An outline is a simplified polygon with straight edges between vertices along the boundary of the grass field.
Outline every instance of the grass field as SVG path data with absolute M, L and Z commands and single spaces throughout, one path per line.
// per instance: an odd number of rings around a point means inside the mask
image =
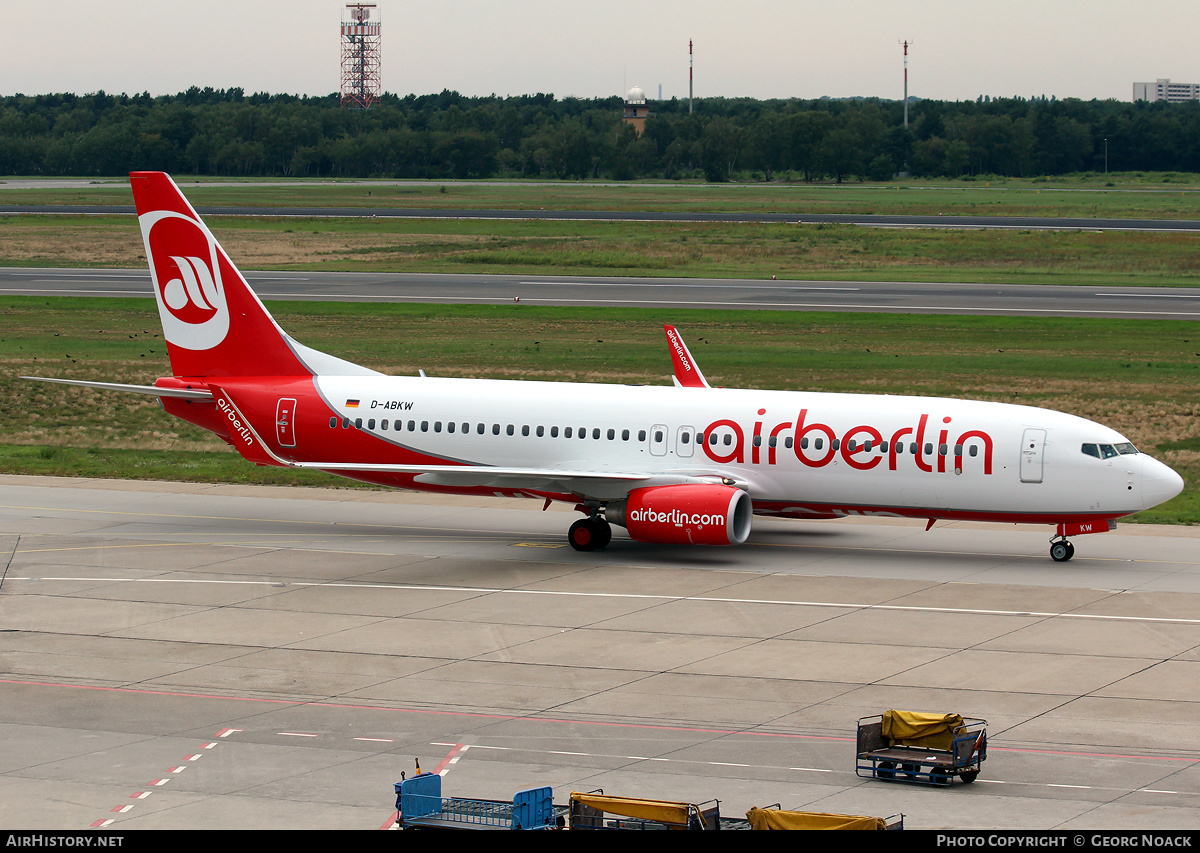
M 1181 472 L 1190 485 L 1175 501 L 1139 516 L 1142 521 L 1197 523 L 1200 517 L 1200 408 L 1200 326 L 1193 323 L 1105 320 L 747 312 L 563 309 L 517 306 L 458 307 L 286 302 L 269 305 L 283 327 L 304 343 L 388 373 L 486 377 L 669 384 L 670 362 L 660 327 L 664 321 L 679 325 L 713 385 L 967 397 L 1055 408 L 1106 423 Z M 154 399 L 19 381 L 22 374 L 145 383 L 170 372 L 153 302 L 134 299 L 60 299 L 0 297 L 0 377 L 8 403 L 0 412 L 0 471 L 22 473 L 313 484 L 336 481 L 249 465 L 208 434 L 163 414 Z
M 199 179 L 200 186 L 187 186 L 186 194 L 195 206 L 395 207 L 412 208 L 709 211 L 808 213 L 952 214 L 1117 217 L 1177 219 L 1196 218 L 1200 197 L 1200 180 L 1196 175 L 1171 173 L 1107 175 L 1093 173 L 1052 178 L 1020 179 L 985 177 L 970 181 L 929 180 L 879 183 L 811 184 L 800 182 L 757 182 L 718 184 L 677 182 L 506 182 Z M 106 181 L 75 189 L 29 188 L 12 180 L 0 183 L 0 202 L 12 204 L 133 204 L 127 180 Z M 178 175 L 179 182 L 193 183 L 193 177 Z
M 946 229 L 904 229 L 784 224 L 497 221 L 442 219 L 295 219 L 206 217 L 221 242 L 242 268 L 341 271 L 606 275 L 853 280 L 949 281 L 1041 284 L 1197 286 L 1200 282 L 1200 234 L 1180 233 Z M 136 222 L 131 216 L 0 216 L 0 265 L 141 268 L 145 263 Z

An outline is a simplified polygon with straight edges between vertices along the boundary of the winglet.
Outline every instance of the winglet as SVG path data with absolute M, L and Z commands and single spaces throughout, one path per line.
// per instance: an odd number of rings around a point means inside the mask
M 670 325 L 664 325 L 664 329 L 668 342 L 674 368 L 674 378 L 676 385 L 683 387 L 711 387 L 703 375 L 687 347 L 675 328 Z

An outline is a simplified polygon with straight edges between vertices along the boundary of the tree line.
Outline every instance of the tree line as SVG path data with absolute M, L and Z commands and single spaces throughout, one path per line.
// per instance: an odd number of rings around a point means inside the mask
M 196 87 L 172 96 L 89 94 L 14 95 L 0 98 L 0 175 L 117 175 L 143 169 L 185 174 L 316 177 L 637 179 L 778 180 L 887 180 L 898 172 L 920 177 L 989 175 L 1019 177 L 1107 171 L 1200 171 L 1200 102 L 1178 104 L 1044 98 L 981 98 L 973 102 L 911 101 L 909 128 L 903 126 L 903 102 L 877 99 L 761 100 L 741 98 L 703 98 L 691 113 L 685 100 L 654 101 L 642 136 L 622 120 L 621 98 L 556 98 L 552 95 L 467 97 L 451 90 L 431 95 L 385 96 L 370 110 L 343 109 L 337 96 L 303 97 Z

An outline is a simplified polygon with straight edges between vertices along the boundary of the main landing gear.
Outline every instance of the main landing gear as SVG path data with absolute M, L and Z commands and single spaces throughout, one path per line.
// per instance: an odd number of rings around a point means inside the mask
M 580 519 L 573 523 L 569 529 L 568 536 L 571 547 L 578 551 L 589 551 L 602 549 L 608 545 L 611 539 L 612 533 L 610 524 L 600 514 L 593 514 L 586 518 Z
M 1051 558 L 1057 562 L 1065 562 L 1071 559 L 1074 555 L 1075 550 L 1073 544 L 1064 537 L 1057 536 L 1051 539 L 1050 554 Z

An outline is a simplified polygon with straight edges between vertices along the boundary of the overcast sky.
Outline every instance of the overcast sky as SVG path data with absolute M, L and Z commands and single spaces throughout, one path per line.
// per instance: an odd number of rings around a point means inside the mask
M 452 89 L 468 95 L 548 93 L 585 97 L 615 95 L 639 84 L 651 99 L 688 96 L 688 39 L 695 41 L 695 95 L 768 98 L 872 96 L 899 99 L 903 92 L 902 39 L 910 40 L 909 93 L 918 97 L 970 101 L 981 95 L 1131 99 L 1132 83 L 1166 77 L 1179 82 L 1200 83 L 1200 10 L 1194 0 L 845 0 L 743 0 L 612 0 L 572 3 L 561 0 L 377 0 L 382 25 L 383 89 L 403 95 Z M 0 95 L 95 91 L 172 94 L 193 86 L 314 95 L 335 93 L 339 86 L 339 26 L 346 4 L 327 0 L 59 0 L 0 0 Z

